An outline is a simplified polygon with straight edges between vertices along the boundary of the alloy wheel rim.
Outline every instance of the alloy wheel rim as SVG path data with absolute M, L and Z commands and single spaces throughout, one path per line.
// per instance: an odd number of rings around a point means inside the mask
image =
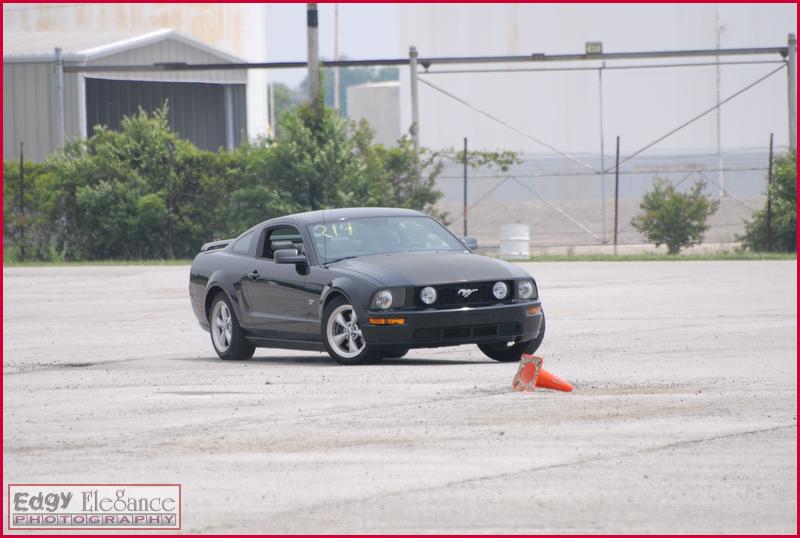
M 327 336 L 329 345 L 340 356 L 344 358 L 352 358 L 358 356 L 364 349 L 366 344 L 359 326 L 356 314 L 351 305 L 343 305 L 336 308 L 331 314 L 328 319 L 327 326 Z
M 231 344 L 232 336 L 232 317 L 227 305 L 223 301 L 219 301 L 215 307 L 212 316 L 212 338 L 215 348 L 219 351 L 223 353 L 227 351 Z

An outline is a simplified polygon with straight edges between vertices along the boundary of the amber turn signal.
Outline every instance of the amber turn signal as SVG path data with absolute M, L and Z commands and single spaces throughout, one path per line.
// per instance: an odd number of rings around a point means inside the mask
M 536 315 L 540 314 L 542 310 L 540 306 L 535 306 L 527 309 L 527 314 L 530 315 Z
M 404 318 L 368 318 L 369 323 L 373 325 L 402 325 L 406 322 Z

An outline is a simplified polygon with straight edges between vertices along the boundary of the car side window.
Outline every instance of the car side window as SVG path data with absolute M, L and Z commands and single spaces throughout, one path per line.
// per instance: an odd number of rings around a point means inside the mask
M 294 249 L 303 254 L 304 248 L 302 236 L 298 230 L 292 226 L 279 226 L 268 231 L 266 239 L 264 243 L 264 249 L 262 257 L 273 260 L 275 251 L 285 249 Z
M 238 254 L 245 255 L 249 254 L 251 245 L 253 240 L 255 236 L 254 232 L 250 232 L 245 235 L 237 240 L 234 244 L 232 249 L 233 253 Z

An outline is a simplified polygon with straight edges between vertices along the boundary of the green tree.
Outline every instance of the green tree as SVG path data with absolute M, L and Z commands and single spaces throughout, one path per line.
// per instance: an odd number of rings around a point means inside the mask
M 28 259 L 56 259 L 61 257 L 61 253 L 54 249 L 50 239 L 58 230 L 59 226 L 50 209 L 53 202 L 50 189 L 53 179 L 50 167 L 45 163 L 24 162 L 24 199 L 20 200 L 19 161 L 4 161 L 3 166 L 3 220 L 4 260 L 9 261 Z
M 306 98 L 306 93 L 299 89 L 293 89 L 283 83 L 275 83 L 271 86 L 274 93 L 275 119 L 279 125 L 284 114 L 293 110 L 302 104 Z M 277 132 L 277 126 L 273 126 Z
M 170 258 L 191 255 L 215 222 L 209 215 L 210 204 L 208 199 L 221 195 L 212 179 L 216 170 L 214 154 L 199 150 L 169 130 L 165 107 L 149 115 L 144 112 L 123 119 L 119 132 L 100 126 L 96 127 L 91 137 L 68 144 L 62 152 L 47 163 L 51 173 L 49 188 L 52 194 L 49 201 L 43 200 L 42 206 L 52 222 L 61 222 L 61 229 L 52 239 L 57 248 L 65 250 L 70 258 L 81 259 L 116 258 Z
M 745 233 L 739 239 L 742 243 L 742 247 L 748 250 L 759 251 L 796 252 L 797 238 L 797 188 L 796 153 L 791 152 L 777 157 L 774 164 L 774 173 L 772 185 L 769 189 L 769 195 L 771 202 L 771 233 L 769 239 L 767 231 L 767 213 L 766 200 L 764 208 L 754 213 L 751 220 L 745 223 Z
M 718 209 L 719 202 L 706 197 L 703 193 L 706 184 L 702 181 L 697 182 L 686 194 L 678 191 L 671 182 L 665 179 L 656 178 L 653 189 L 645 194 L 640 205 L 642 213 L 631 221 L 634 228 L 644 235 L 647 240 L 658 246 L 665 243 L 669 254 L 678 254 L 683 247 L 702 242 L 704 233 L 708 229 L 706 219 Z

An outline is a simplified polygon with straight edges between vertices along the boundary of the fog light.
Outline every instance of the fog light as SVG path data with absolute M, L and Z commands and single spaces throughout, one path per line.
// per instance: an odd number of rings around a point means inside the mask
M 434 287 L 427 286 L 422 289 L 420 293 L 420 298 L 422 302 L 429 305 L 435 302 L 437 298 L 437 293 Z
M 406 322 L 404 318 L 368 318 L 369 323 L 373 325 L 402 325 Z
M 496 282 L 493 287 L 492 291 L 495 298 L 499 300 L 505 299 L 508 293 L 508 289 L 507 285 L 503 282 Z

